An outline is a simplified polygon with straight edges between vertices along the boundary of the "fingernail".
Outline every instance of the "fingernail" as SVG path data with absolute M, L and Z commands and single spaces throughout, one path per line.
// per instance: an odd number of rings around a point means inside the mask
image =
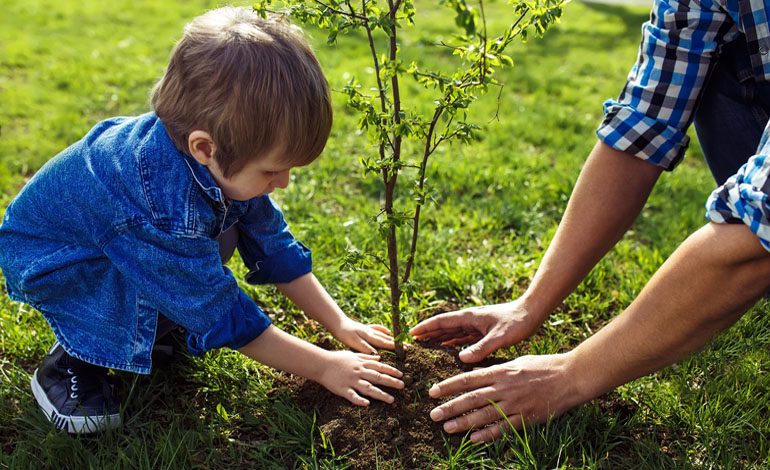
M 454 421 L 450 421 L 444 424 L 444 430 L 447 432 L 454 432 L 457 428 L 457 423 Z
M 440 421 L 443 417 L 444 413 L 442 412 L 444 411 L 439 408 L 434 408 L 430 413 L 430 417 L 435 421 Z
M 437 396 L 438 395 L 440 390 L 438 386 L 438 384 L 434 384 L 429 390 L 429 395 L 433 397 Z

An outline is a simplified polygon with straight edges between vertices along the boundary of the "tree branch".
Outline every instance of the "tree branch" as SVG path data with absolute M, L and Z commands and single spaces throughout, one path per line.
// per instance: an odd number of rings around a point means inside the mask
M 332 12 L 344 17 L 356 19 L 363 22 L 369 21 L 365 16 L 357 15 L 354 11 L 346 12 L 333 7 L 319 0 L 314 0 L 315 3 L 327 9 Z
M 420 193 L 420 197 L 416 205 L 413 220 L 411 243 L 408 257 L 402 279 L 402 284 L 407 282 L 411 274 L 412 267 L 415 259 L 418 237 L 421 208 L 424 203 L 424 197 L 423 192 L 426 175 L 427 163 L 428 159 L 437 146 L 431 147 L 432 138 L 437 124 L 445 108 L 442 106 L 437 107 L 431 120 L 428 132 L 425 137 L 425 147 L 422 160 L 420 166 L 418 180 L 418 189 Z

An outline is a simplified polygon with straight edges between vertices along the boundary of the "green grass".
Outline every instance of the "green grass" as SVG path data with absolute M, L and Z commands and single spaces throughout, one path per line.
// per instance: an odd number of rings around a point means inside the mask
M 523 292 L 555 230 L 579 170 L 593 143 L 603 100 L 617 94 L 636 55 L 640 26 L 647 16 L 646 9 L 576 3 L 568 6 L 561 24 L 543 39 L 515 45 L 512 54 L 517 65 L 500 76 L 504 83 L 497 121 L 491 119 L 498 107 L 493 94 L 482 99 L 473 115 L 486 126 L 482 142 L 448 148 L 435 157 L 429 175 L 435 203 L 426 210 L 408 321 L 446 301 L 465 306 L 508 300 Z M 268 396 L 273 372 L 231 352 L 219 351 L 143 378 L 120 373 L 126 420 L 124 428 L 95 437 L 70 437 L 51 430 L 35 405 L 28 386 L 30 374 L 54 339 L 39 313 L 9 300 L 3 293 L 0 301 L 0 467 L 22 468 L 181 467 L 344 467 L 346 459 L 318 437 L 312 418 Z M 548 424 L 488 447 L 464 445 L 434 457 L 439 468 L 556 467 L 770 467 L 770 373 L 770 330 L 764 301 L 705 350 L 675 366 L 622 387 L 612 395 L 614 406 L 591 402 Z M 58 0 L 5 1 L 0 28 L 0 214 L 30 175 L 54 154 L 79 138 L 97 121 L 108 116 L 140 113 L 148 109 L 147 96 L 185 22 L 215 4 L 210 2 Z M 357 159 L 370 151 L 355 132 L 356 117 L 344 107 L 343 95 L 335 93 L 336 126 L 324 156 L 310 167 L 297 171 L 290 188 L 277 195 L 295 234 L 313 248 L 316 274 L 349 315 L 386 322 L 386 290 L 381 271 L 348 272 L 337 269 L 347 248 L 381 249 L 369 219 L 377 212 L 380 196 L 377 180 L 363 177 Z M 528 344 L 532 352 L 557 352 L 573 347 L 621 311 L 686 235 L 703 224 L 703 203 L 713 184 L 694 139 L 689 158 L 673 173 L 664 175 L 635 226 Z M 333 87 L 340 90 L 348 73 L 366 76 L 366 51 L 360 39 L 341 37 L 337 47 L 325 47 L 322 33 L 309 32 Z M 244 286 L 286 330 L 311 341 L 319 335 L 274 288 Z M 421 40 L 450 29 L 452 19 L 425 1 L 425 26 L 406 31 L 405 55 L 423 53 Z

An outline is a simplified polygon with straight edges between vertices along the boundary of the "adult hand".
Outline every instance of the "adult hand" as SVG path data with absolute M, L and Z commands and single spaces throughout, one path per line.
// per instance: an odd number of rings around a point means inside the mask
M 457 375 L 433 386 L 428 392 L 432 398 L 462 394 L 431 410 L 430 416 L 435 421 L 446 421 L 443 427 L 446 432 L 457 433 L 475 429 L 469 438 L 475 442 L 484 442 L 498 439 L 504 430 L 512 426 L 519 429 L 523 426 L 546 421 L 587 400 L 581 398 L 576 381 L 571 377 L 569 353 L 553 355 L 535 356 L 522 356 L 510 362 Z
M 340 341 L 349 347 L 357 351 L 369 354 L 377 354 L 376 348 L 381 348 L 391 350 L 395 349 L 394 340 L 391 331 L 384 326 L 379 324 L 367 325 L 351 319 L 345 318 L 331 333 Z
M 330 351 L 328 355 L 317 381 L 331 392 L 348 400 L 355 405 L 366 406 L 370 403 L 366 396 L 388 403 L 393 403 L 394 397 L 380 389 L 377 385 L 398 389 L 404 389 L 404 383 L 399 379 L 403 374 L 392 366 L 379 362 L 379 356 L 375 356 L 345 351 Z
M 475 343 L 460 352 L 459 358 L 464 362 L 471 363 L 480 361 L 498 349 L 514 344 L 530 336 L 540 326 L 540 321 L 528 312 L 519 299 L 513 302 L 470 308 L 438 315 L 423 321 L 411 329 L 410 333 L 417 340 L 440 342 L 446 346 L 457 346 Z

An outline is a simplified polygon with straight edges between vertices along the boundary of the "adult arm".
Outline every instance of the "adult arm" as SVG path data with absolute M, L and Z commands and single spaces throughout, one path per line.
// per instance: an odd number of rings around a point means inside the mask
M 430 412 L 434 420 L 449 420 L 443 425 L 447 433 L 478 429 L 470 435 L 475 442 L 497 439 L 507 424 L 489 401 L 495 402 L 512 426 L 545 421 L 622 384 L 673 363 L 706 344 L 716 334 L 733 324 L 770 286 L 770 256 L 746 225 L 718 225 L 711 222 L 689 237 L 662 266 L 632 304 L 619 316 L 572 351 L 562 354 L 542 356 L 524 356 L 508 363 L 459 375 L 435 385 L 429 392 L 433 398 L 462 394 Z
M 411 330 L 412 336 L 420 340 L 441 341 L 448 345 L 474 344 L 461 352 L 459 357 L 465 362 L 477 362 L 498 349 L 518 342 L 530 336 L 556 307 L 569 295 L 607 251 L 617 243 L 639 214 L 662 171 L 661 167 L 650 164 L 598 141 L 579 176 L 562 220 L 529 287 L 521 297 L 509 303 L 466 309 L 437 316 L 424 321 Z
M 655 0 L 649 21 L 643 25 L 638 60 L 631 70 L 619 98 L 605 102 L 605 118 L 597 132 L 600 142 L 594 149 L 582 171 L 556 235 L 526 293 L 512 302 L 444 314 L 418 326 L 411 332 L 416 338 L 442 341 L 449 345 L 474 344 L 460 354 L 463 361 L 476 362 L 497 349 L 517 342 L 531 335 L 545 319 L 581 281 L 601 257 L 618 241 L 638 215 L 662 169 L 673 169 L 683 156 L 688 144 L 686 131 L 720 45 L 735 39 L 739 33 L 737 27 L 719 4 L 677 0 Z

